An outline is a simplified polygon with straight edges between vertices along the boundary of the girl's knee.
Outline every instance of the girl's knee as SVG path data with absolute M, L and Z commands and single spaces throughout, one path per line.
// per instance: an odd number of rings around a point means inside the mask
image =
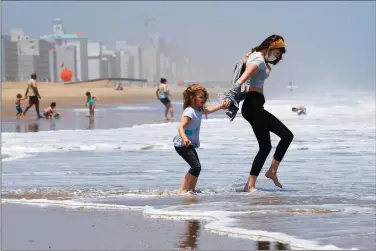
M 198 177 L 201 171 L 201 165 L 199 164 L 197 164 L 193 166 L 192 165 L 188 172 L 192 175 L 196 177 Z

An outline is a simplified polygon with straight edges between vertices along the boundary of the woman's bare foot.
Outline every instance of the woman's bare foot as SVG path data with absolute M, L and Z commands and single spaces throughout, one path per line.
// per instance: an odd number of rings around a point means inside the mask
M 276 186 L 280 188 L 282 188 L 282 186 L 279 181 L 276 173 L 271 171 L 272 170 L 270 170 L 266 172 L 265 175 L 267 178 L 272 179 L 275 185 Z
M 242 191 L 247 192 L 253 192 L 257 190 L 254 186 L 249 186 L 248 183 L 249 182 L 247 182 L 244 187 L 244 190 Z
M 244 192 L 254 192 L 258 190 L 254 187 L 248 186 L 246 188 L 245 186 Z

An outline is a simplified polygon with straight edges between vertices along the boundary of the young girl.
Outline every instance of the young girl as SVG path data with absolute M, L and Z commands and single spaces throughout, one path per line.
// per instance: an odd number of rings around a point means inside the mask
M 90 92 L 86 92 L 87 99 L 86 104 L 87 107 L 89 104 L 90 118 L 92 121 L 94 118 L 95 101 L 99 99 L 94 96 L 93 95 L 92 97 Z
M 56 112 L 55 111 L 54 109 L 56 108 L 56 102 L 52 102 L 48 108 L 44 109 L 43 116 L 44 114 L 45 119 L 49 119 L 52 118 L 52 114 Z
M 178 129 L 179 135 L 175 136 L 173 140 L 176 152 L 190 165 L 190 168 L 184 179 L 183 183 L 179 190 L 179 194 L 188 191 L 194 191 L 196 186 L 201 169 L 201 165 L 195 148 L 199 148 L 200 144 L 199 137 L 202 114 L 209 114 L 224 108 L 224 104 L 216 105 L 217 106 L 204 107 L 209 95 L 206 89 L 202 86 L 198 84 L 194 84 L 189 86 L 183 93 L 184 104 L 183 107 L 184 110 L 180 124 Z

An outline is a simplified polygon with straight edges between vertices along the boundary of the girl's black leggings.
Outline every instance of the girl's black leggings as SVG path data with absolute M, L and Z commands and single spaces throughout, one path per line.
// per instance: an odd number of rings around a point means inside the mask
M 251 91 L 246 94 L 245 100 L 242 106 L 242 115 L 251 125 L 259 145 L 259 150 L 253 162 L 250 175 L 258 176 L 272 148 L 270 134 L 272 132 L 281 138 L 274 155 L 274 159 L 281 162 L 294 136 L 290 130 L 279 120 L 273 115 L 264 109 L 263 104 L 264 106 L 265 100 L 264 95 L 258 92 Z

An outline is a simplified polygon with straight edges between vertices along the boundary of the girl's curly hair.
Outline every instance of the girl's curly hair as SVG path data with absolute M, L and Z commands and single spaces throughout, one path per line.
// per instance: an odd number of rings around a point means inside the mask
M 197 93 L 201 91 L 204 95 L 205 101 L 207 101 L 209 97 L 209 94 L 205 87 L 199 84 L 191 84 L 193 85 L 189 85 L 187 88 L 183 93 L 183 109 L 186 109 L 190 104 L 192 100 L 197 94 Z

